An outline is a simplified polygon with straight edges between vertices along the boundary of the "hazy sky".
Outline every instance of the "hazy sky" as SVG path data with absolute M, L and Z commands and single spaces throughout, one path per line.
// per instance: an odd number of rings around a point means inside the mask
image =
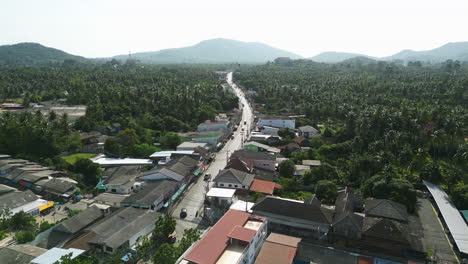
M 434 48 L 448 42 L 468 41 L 468 0 L 284 0 L 280 1 L 268 0 L 192 0 L 188 1 L 174 0 L 17 0 L 0 0 L 0 45 L 22 42 L 36 42 L 74 54 L 89 57 L 104 57 L 131 52 L 148 51 L 192 45 L 202 40 L 221 37 L 247 41 L 261 42 L 309 57 L 324 51 L 339 51 L 363 53 L 374 56 L 387 56 L 405 49 L 421 50 Z

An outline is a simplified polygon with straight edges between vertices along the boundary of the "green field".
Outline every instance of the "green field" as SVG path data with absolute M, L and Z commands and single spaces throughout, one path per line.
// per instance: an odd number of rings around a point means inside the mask
M 89 153 L 76 153 L 78 154 L 74 154 L 67 156 L 62 157 L 66 162 L 72 165 L 78 160 L 81 159 L 88 159 L 94 156 L 95 156 L 95 154 Z

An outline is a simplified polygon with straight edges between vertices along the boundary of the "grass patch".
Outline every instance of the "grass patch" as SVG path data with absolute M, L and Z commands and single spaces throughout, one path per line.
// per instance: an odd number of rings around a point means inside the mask
M 89 153 L 76 153 L 78 154 L 73 154 L 68 156 L 62 157 L 66 162 L 72 165 L 73 165 L 80 159 L 88 159 L 94 156 L 95 156 L 95 154 Z

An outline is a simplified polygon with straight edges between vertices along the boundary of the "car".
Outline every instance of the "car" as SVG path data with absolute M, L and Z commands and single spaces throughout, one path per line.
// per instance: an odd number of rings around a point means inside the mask
M 206 173 L 204 176 L 204 180 L 207 181 L 211 179 L 211 174 L 210 173 Z
M 187 209 L 186 208 L 182 208 L 180 214 L 180 218 L 185 218 L 187 215 Z

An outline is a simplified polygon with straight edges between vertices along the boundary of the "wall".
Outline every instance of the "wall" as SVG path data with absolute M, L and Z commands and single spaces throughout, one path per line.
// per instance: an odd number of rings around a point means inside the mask
M 250 186 L 243 186 L 239 184 L 228 183 L 224 182 L 218 182 L 216 183 L 217 187 L 223 188 L 227 188 L 244 189 L 249 189 Z M 238 185 L 237 186 L 237 187 L 234 186 Z M 229 186 L 230 185 L 232 186 Z
M 136 244 L 139 237 L 146 235 L 150 233 L 151 233 L 155 226 L 155 223 L 153 223 L 144 228 L 139 232 L 133 236 L 129 238 L 129 247 L 133 247 Z

